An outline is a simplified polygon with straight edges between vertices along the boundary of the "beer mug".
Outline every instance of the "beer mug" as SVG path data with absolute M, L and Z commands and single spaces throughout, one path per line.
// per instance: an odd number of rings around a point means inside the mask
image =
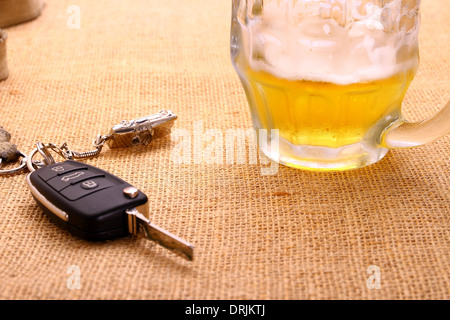
M 231 57 L 244 89 L 251 112 L 254 129 L 271 131 L 270 140 L 277 140 L 276 148 L 267 142 L 259 144 L 261 151 L 273 160 L 288 166 L 314 170 L 342 170 L 358 168 L 377 162 L 392 148 L 409 148 L 433 141 L 450 132 L 450 103 L 430 119 L 415 124 L 403 120 L 401 113 L 402 100 L 419 66 L 418 37 L 420 17 L 419 10 L 421 0 L 233 0 L 231 35 Z

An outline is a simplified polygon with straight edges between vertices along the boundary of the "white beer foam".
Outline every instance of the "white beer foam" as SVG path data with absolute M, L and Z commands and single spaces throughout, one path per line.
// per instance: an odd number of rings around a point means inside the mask
M 305 80 L 336 83 L 341 85 L 383 79 L 418 66 L 417 42 L 419 25 L 418 18 L 409 30 L 399 27 L 402 16 L 416 14 L 416 8 L 401 8 L 402 0 L 391 2 L 388 13 L 396 18 L 386 19 L 386 10 L 370 3 L 365 5 L 364 16 L 353 7 L 350 20 L 347 16 L 342 22 L 333 15 L 334 19 L 308 15 L 301 16 L 301 12 L 292 8 L 294 1 L 278 0 L 273 2 L 265 1 L 262 14 L 249 19 L 247 27 L 248 34 L 244 46 L 251 69 L 266 71 L 280 78 L 291 80 Z

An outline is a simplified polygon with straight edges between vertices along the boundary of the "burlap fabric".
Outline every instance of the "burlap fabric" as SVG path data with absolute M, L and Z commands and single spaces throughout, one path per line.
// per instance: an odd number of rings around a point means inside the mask
M 7 63 L 6 51 L 7 52 L 6 48 L 7 36 L 6 32 L 0 29 L 0 81 L 6 79 L 9 73 Z
M 181 142 L 173 136 L 136 149 L 105 150 L 99 157 L 86 161 L 124 178 L 149 195 L 152 221 L 193 243 L 196 249 L 194 262 L 184 261 L 151 242 L 130 237 L 105 242 L 91 243 L 74 237 L 58 228 L 38 208 L 27 189 L 24 174 L 0 178 L 0 297 L 4 299 L 421 299 L 449 299 L 449 237 L 450 139 L 446 137 L 432 144 L 415 149 L 391 151 L 381 162 L 363 169 L 340 173 L 316 173 L 280 167 L 276 175 L 261 175 L 261 164 L 209 164 L 192 157 L 190 163 L 178 164 L 172 152 Z M 229 43 L 231 1 L 138 1 L 49 1 L 38 20 L 7 29 L 10 77 L 0 84 L 0 123 L 12 133 L 12 142 L 28 153 L 37 141 L 60 143 L 67 140 L 76 150 L 89 149 L 91 141 L 122 119 L 132 119 L 166 107 L 179 115 L 175 128 L 190 134 L 194 145 L 194 128 L 214 129 L 225 134 L 227 129 L 251 128 L 251 120 L 243 90 L 230 62 Z M 412 120 L 424 119 L 438 110 L 449 99 L 450 49 L 450 26 L 446 0 L 435 0 L 422 3 L 422 27 L 420 35 L 421 66 L 404 103 L 405 114 Z M 380 269 L 380 289 L 368 289 L 369 265 Z M 79 268 L 81 289 L 70 289 L 68 285 L 72 264 Z

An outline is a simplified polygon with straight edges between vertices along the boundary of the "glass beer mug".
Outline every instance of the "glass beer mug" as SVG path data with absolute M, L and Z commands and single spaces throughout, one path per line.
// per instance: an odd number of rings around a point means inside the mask
M 401 116 L 401 102 L 419 66 L 418 40 L 420 0 L 233 0 L 231 35 L 231 53 L 232 61 L 244 88 L 251 112 L 254 128 L 267 130 L 272 133 L 269 139 L 277 139 L 277 148 L 270 148 L 271 143 L 260 143 L 260 149 L 271 159 L 287 166 L 315 170 L 342 170 L 358 168 L 377 162 L 387 153 L 389 148 L 408 148 L 430 142 L 450 132 L 450 103 L 433 117 L 420 123 L 408 123 Z

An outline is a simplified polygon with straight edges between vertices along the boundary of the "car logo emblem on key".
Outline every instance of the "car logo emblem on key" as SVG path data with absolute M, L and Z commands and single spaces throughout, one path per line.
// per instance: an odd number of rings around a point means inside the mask
M 82 174 L 83 176 L 85 172 L 81 171 L 77 171 L 79 172 L 76 172 L 66 175 L 61 178 L 62 181 L 67 182 L 70 180 L 75 179 L 81 176 Z

